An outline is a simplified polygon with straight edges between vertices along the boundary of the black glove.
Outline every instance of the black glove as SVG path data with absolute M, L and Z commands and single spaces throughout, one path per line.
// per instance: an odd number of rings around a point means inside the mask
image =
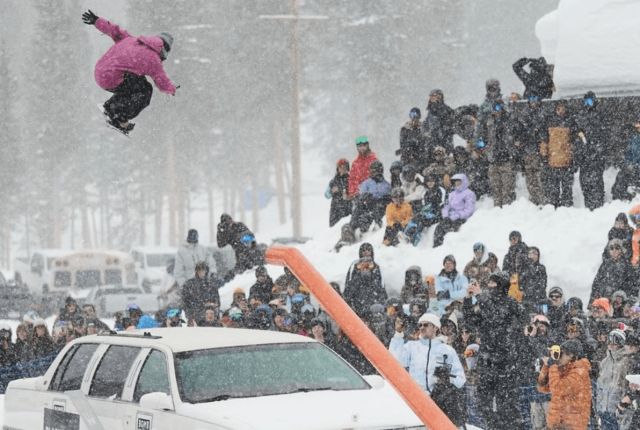
M 95 24 L 99 17 L 94 14 L 91 10 L 86 11 L 88 12 L 83 13 L 82 18 L 83 22 L 88 25 L 95 25 Z
M 437 293 L 437 300 L 443 300 L 450 299 L 450 292 L 448 291 L 441 291 Z
M 550 357 L 547 362 L 547 366 L 550 367 L 558 362 L 554 359 Z

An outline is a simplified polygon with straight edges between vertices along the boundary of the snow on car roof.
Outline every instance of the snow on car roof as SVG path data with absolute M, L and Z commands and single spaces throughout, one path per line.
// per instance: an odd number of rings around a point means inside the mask
M 76 341 L 92 343 L 98 340 L 102 343 L 125 345 L 148 346 L 161 344 L 176 352 L 214 348 L 267 344 L 316 342 L 312 339 L 295 334 L 268 331 L 243 329 L 195 327 L 175 327 L 137 330 L 117 333 L 113 335 L 84 336 Z M 148 332 L 151 336 L 147 338 L 142 335 Z

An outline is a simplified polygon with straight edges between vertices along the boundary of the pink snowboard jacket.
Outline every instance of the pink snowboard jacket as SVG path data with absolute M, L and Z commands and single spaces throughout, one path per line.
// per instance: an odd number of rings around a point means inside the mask
M 139 76 L 144 75 L 151 77 L 160 91 L 169 94 L 174 94 L 177 89 L 166 75 L 159 55 L 163 47 L 163 40 L 158 36 L 141 36 L 137 38 L 132 36 L 126 31 L 104 19 L 100 17 L 95 24 L 96 28 L 113 39 L 115 43 L 103 56 L 97 63 L 95 69 L 95 78 L 98 85 L 104 89 L 113 89 L 123 82 L 125 72 L 129 72 Z

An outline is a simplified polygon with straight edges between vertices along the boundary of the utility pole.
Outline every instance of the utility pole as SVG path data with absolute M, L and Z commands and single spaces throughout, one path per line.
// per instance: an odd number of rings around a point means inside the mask
M 261 15 L 259 19 L 279 20 L 289 21 L 291 38 L 290 62 L 294 77 L 290 84 L 291 122 L 290 134 L 292 165 L 291 206 L 293 221 L 293 237 L 302 237 L 302 199 L 301 156 L 300 133 L 300 114 L 299 110 L 300 78 L 299 41 L 298 23 L 300 20 L 311 21 L 328 19 L 328 16 L 302 16 L 298 14 L 298 0 L 290 0 L 289 5 L 289 15 Z

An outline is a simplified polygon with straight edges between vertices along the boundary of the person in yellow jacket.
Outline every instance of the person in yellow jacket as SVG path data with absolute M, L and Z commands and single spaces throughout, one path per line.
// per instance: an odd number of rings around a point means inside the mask
M 405 201 L 405 193 L 403 189 L 398 187 L 393 189 L 391 193 L 392 202 L 387 205 L 386 212 L 387 227 L 386 227 L 383 244 L 389 246 L 396 246 L 399 242 L 398 237 L 398 233 L 403 230 L 411 220 L 413 216 L 411 205 Z
M 573 118 L 567 111 L 565 100 L 559 100 L 555 110 L 555 114 L 550 117 L 547 124 L 548 136 L 547 140 L 541 143 L 540 152 L 548 166 L 546 178 L 546 190 L 548 202 L 556 207 L 563 206 L 571 207 L 573 203 L 572 187 L 574 176 L 574 154 L 575 142 L 578 137 L 577 126 Z

